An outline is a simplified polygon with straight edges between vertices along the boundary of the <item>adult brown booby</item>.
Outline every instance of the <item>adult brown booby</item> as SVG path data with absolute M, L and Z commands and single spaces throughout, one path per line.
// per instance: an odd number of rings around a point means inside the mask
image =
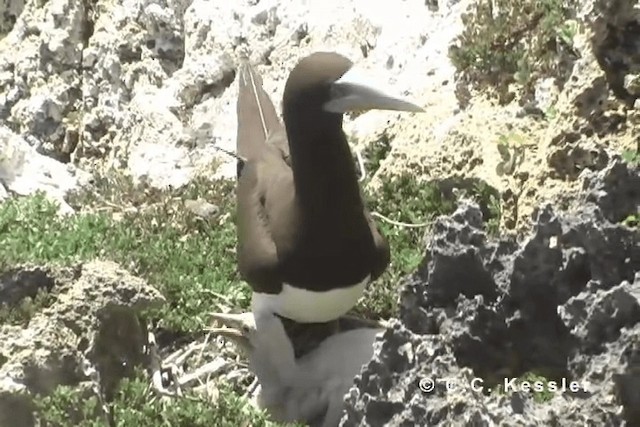
M 354 161 L 342 126 L 343 112 L 379 109 L 419 112 L 424 110 L 414 104 L 391 96 L 363 83 L 350 60 L 336 53 L 318 52 L 302 59 L 291 72 L 286 83 L 283 98 L 283 126 L 270 99 L 262 87 L 262 80 L 250 64 L 242 64 L 239 71 L 237 150 L 239 158 L 237 192 L 238 263 L 241 276 L 253 289 L 252 307 L 254 314 L 276 314 L 300 323 L 329 322 L 344 314 L 354 306 L 368 282 L 380 276 L 388 266 L 390 258 L 388 243 L 378 230 L 363 202 L 357 178 Z

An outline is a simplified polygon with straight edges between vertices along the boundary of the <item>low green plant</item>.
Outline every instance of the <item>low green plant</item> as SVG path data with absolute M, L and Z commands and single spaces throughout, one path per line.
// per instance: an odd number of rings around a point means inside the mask
M 633 166 L 636 166 L 640 165 L 640 150 L 633 150 L 629 149 L 623 151 L 621 156 L 624 161 Z
M 497 236 L 499 233 L 499 228 L 502 215 L 502 205 L 500 195 L 498 191 L 483 181 L 478 181 L 472 186 L 471 191 L 467 191 L 467 196 L 475 200 L 479 205 L 483 213 L 483 217 L 485 222 L 485 231 L 491 236 Z
M 515 133 L 511 133 L 507 134 L 500 134 L 497 147 L 501 160 L 496 167 L 496 173 L 500 176 L 513 174 L 518 166 L 524 161 L 525 153 L 524 137 L 522 135 Z
M 356 307 L 356 311 L 370 317 L 387 318 L 395 314 L 397 306 L 397 290 L 402 277 L 414 271 L 424 256 L 423 238 L 426 227 L 404 227 L 394 225 L 374 217 L 382 233 L 388 239 L 391 249 L 391 260 L 390 265 L 383 275 L 376 281 L 375 286 L 369 287 L 367 298 L 362 305 Z M 411 173 L 383 180 L 377 192 L 367 191 L 365 195 L 370 210 L 381 214 L 394 221 L 409 223 L 421 223 L 431 220 L 436 216 L 453 212 L 455 208 L 455 201 L 446 198 L 435 184 L 419 183 Z
M 34 399 L 36 416 L 44 427 L 63 427 L 67 426 L 90 427 L 105 427 L 109 425 L 105 418 L 107 414 L 101 414 L 101 409 L 98 398 L 89 390 L 83 390 L 79 388 L 66 385 L 58 385 L 49 396 L 39 395 Z
M 574 39 L 578 31 L 578 23 L 574 20 L 570 19 L 563 22 L 556 30 L 557 35 L 566 46 L 573 47 Z
M 120 387 L 120 392 L 112 406 L 113 417 L 117 426 L 127 426 L 154 427 L 159 425 L 193 427 L 228 426 L 273 426 L 277 425 L 267 420 L 267 415 L 252 408 L 247 400 L 240 397 L 228 387 L 221 383 L 218 398 L 213 402 L 209 402 L 193 395 L 187 395 L 181 398 L 171 400 L 161 399 L 149 399 L 148 381 L 140 378 L 130 380 L 124 379 Z
M 456 196 L 443 191 L 440 185 L 434 182 L 420 182 L 414 174 L 406 173 L 401 175 L 384 179 L 377 191 L 367 190 L 365 195 L 369 209 L 382 215 L 395 222 L 409 224 L 424 224 L 416 227 L 393 224 L 379 218 L 374 219 L 389 242 L 391 250 L 391 261 L 387 270 L 369 289 L 364 303 L 356 307 L 356 311 L 368 317 L 385 318 L 397 315 L 397 296 L 401 278 L 415 271 L 424 257 L 424 238 L 428 228 L 427 224 L 439 216 L 453 213 L 457 206 Z M 479 182 L 462 191 L 460 195 L 470 197 L 479 203 L 483 210 L 487 232 L 491 234 L 497 234 L 500 217 L 500 199 L 498 193 L 489 185 Z
M 104 410 L 99 399 L 90 391 L 63 385 L 59 386 L 48 396 L 38 396 L 35 400 L 36 416 L 43 427 L 109 427 L 113 426 L 120 427 L 134 426 L 145 427 L 168 426 L 199 427 L 222 426 L 274 426 L 281 425 L 269 421 L 266 414 L 251 407 L 247 400 L 240 397 L 224 384 L 220 384 L 218 398 L 214 401 L 206 401 L 201 397 L 190 393 L 174 398 L 163 398 L 153 395 L 149 387 L 149 380 L 143 372 L 139 371 L 134 378 L 122 380 L 113 401 L 105 403 Z
M 510 132 L 506 134 L 500 134 L 498 140 L 498 145 L 515 146 L 520 146 L 525 144 L 525 140 L 524 136 L 518 133 Z
M 248 287 L 240 284 L 237 272 L 235 254 L 236 233 L 234 221 L 235 201 L 232 182 L 196 180 L 183 189 L 162 191 L 131 186 L 127 181 L 115 183 L 111 177 L 110 181 L 98 182 L 99 190 L 76 198 L 75 204 L 90 207 L 92 211 L 66 217 L 57 216 L 57 207 L 42 196 L 7 200 L 0 208 L 0 270 L 27 262 L 66 265 L 99 257 L 116 261 L 156 286 L 168 300 L 165 306 L 146 313 L 145 317 L 154 325 L 176 332 L 198 331 L 208 323 L 208 312 L 216 311 L 219 302 L 241 309 L 248 307 L 251 295 Z M 419 183 L 412 173 L 385 180 L 378 192 L 364 192 L 371 209 L 395 221 L 410 223 L 429 222 L 436 216 L 454 212 L 456 205 L 455 197 L 444 193 L 436 183 Z M 401 277 L 414 271 L 424 256 L 423 239 L 426 227 L 404 227 L 377 220 L 391 247 L 391 266 L 373 289 L 360 311 L 369 316 L 388 317 L 395 313 L 398 281 Z M 490 186 L 477 184 L 464 192 L 482 205 L 489 234 L 497 234 L 500 215 L 500 198 Z M 25 303 L 25 309 L 3 309 L 0 318 L 25 323 L 35 310 L 51 301 L 44 295 Z M 202 218 L 185 209 L 183 200 L 201 198 L 216 203 L 220 210 L 209 218 Z
M 549 384 L 551 380 L 544 376 L 532 371 L 527 371 L 515 380 L 515 384 L 517 384 L 518 388 L 521 389 L 524 382 L 528 383 L 531 390 L 527 393 L 530 393 L 536 403 L 542 403 L 550 401 L 554 396 L 554 392 L 547 389 L 547 384 Z M 498 384 L 493 390 L 494 393 L 501 394 L 506 394 L 506 392 L 503 384 Z M 539 391 L 534 388 L 534 384 L 542 385 L 543 389 Z
M 559 0 L 482 0 L 473 4 L 470 10 L 462 16 L 464 29 L 450 47 L 449 56 L 463 80 L 478 88 L 496 88 L 499 100 L 503 103 L 510 102 L 514 95 L 509 92 L 509 84 L 517 82 L 525 89 L 525 93 L 532 93 L 535 81 L 542 76 L 557 76 L 560 72 L 557 59 L 560 45 L 573 46 L 573 38 L 577 31 L 577 23 L 569 19 L 575 1 L 566 2 Z
M 555 106 L 554 105 L 550 105 L 545 112 L 545 118 L 548 120 L 553 120 L 557 117 L 558 113 L 558 112 Z
M 249 289 L 241 285 L 236 270 L 233 184 L 226 181 L 206 181 L 198 180 L 179 190 L 149 190 L 131 191 L 125 194 L 111 187 L 113 195 L 101 196 L 103 204 L 95 202 L 93 211 L 66 217 L 58 217 L 56 206 L 40 195 L 27 198 L 11 199 L 0 205 L 0 270 L 26 262 L 65 265 L 97 258 L 110 259 L 120 263 L 157 287 L 167 299 L 167 305 L 147 314 L 157 325 L 175 331 L 195 331 L 207 324 L 207 314 L 217 308 L 216 304 L 223 301 L 234 306 L 248 307 Z M 220 210 L 209 218 L 202 218 L 184 208 L 184 200 L 200 197 L 212 201 Z M 115 206 L 118 212 L 106 212 L 105 207 Z
M 622 222 L 625 225 L 629 227 L 640 227 L 640 213 L 635 213 L 627 216 Z
M 387 156 L 391 150 L 391 146 L 390 141 L 387 135 L 382 135 L 378 140 L 374 141 L 364 150 L 363 154 L 366 164 L 368 176 L 374 175 L 379 168 L 381 163 Z

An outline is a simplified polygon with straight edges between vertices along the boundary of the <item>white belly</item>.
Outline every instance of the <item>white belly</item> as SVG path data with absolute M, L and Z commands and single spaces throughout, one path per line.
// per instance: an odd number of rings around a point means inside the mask
M 343 315 L 354 306 L 362 295 L 365 288 L 370 279 L 369 275 L 361 282 L 348 288 L 341 288 L 323 292 L 305 290 L 293 287 L 285 283 L 280 294 L 270 294 L 254 292 L 252 299 L 252 309 L 254 314 L 267 312 L 274 313 L 301 323 L 317 323 L 331 321 Z

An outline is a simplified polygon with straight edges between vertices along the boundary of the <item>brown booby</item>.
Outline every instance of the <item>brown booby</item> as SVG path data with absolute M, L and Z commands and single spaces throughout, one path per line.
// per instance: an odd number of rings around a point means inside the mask
M 380 276 L 388 266 L 390 258 L 388 243 L 378 230 L 363 202 L 357 178 L 354 161 L 342 125 L 344 112 L 377 109 L 419 112 L 424 110 L 414 104 L 389 95 L 363 83 L 351 61 L 337 53 L 319 52 L 303 58 L 290 73 L 285 86 L 282 109 L 284 125 L 280 122 L 274 106 L 262 86 L 261 78 L 249 63 L 242 64 L 239 71 L 237 150 L 238 158 L 237 208 L 238 262 L 240 275 L 253 289 L 252 307 L 254 314 L 275 314 L 299 323 L 329 322 L 344 314 L 354 306 L 368 282 Z
M 338 425 L 343 413 L 344 407 L 343 399 L 363 365 L 372 359 L 374 350 L 373 345 L 378 335 L 385 330 L 387 324 L 349 316 L 345 316 L 337 319 L 338 329 L 336 333 L 323 340 L 311 351 L 293 362 L 287 355 L 298 336 L 286 341 L 279 347 L 273 347 L 267 344 L 270 338 L 259 332 L 252 312 L 235 314 L 212 314 L 213 319 L 223 324 L 226 328 L 212 328 L 210 332 L 232 339 L 248 357 L 250 368 L 257 377 L 260 389 L 256 397 L 257 406 L 268 411 L 275 421 L 284 422 L 304 422 L 325 427 L 333 427 Z M 286 370 L 287 376 L 281 375 Z

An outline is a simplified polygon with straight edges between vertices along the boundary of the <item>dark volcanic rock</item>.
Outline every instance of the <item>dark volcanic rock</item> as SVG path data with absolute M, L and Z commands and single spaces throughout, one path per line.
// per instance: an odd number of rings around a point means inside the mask
M 586 176 L 584 202 L 579 211 L 561 214 L 548 204 L 536 211 L 533 234 L 524 242 L 509 240 L 490 241 L 482 230 L 482 216 L 479 207 L 465 201 L 451 217 L 440 218 L 434 226 L 422 266 L 405 282 L 401 296 L 400 319 L 378 340 L 373 360 L 365 367 L 346 399 L 346 414 L 340 425 L 401 426 L 424 425 L 592 425 L 640 425 L 640 234 L 639 230 L 622 225 L 618 222 L 640 206 L 640 171 L 616 160 L 603 171 Z M 523 380 L 529 380 L 549 389 L 535 392 L 527 390 Z M 560 391 L 550 389 L 552 380 Z

